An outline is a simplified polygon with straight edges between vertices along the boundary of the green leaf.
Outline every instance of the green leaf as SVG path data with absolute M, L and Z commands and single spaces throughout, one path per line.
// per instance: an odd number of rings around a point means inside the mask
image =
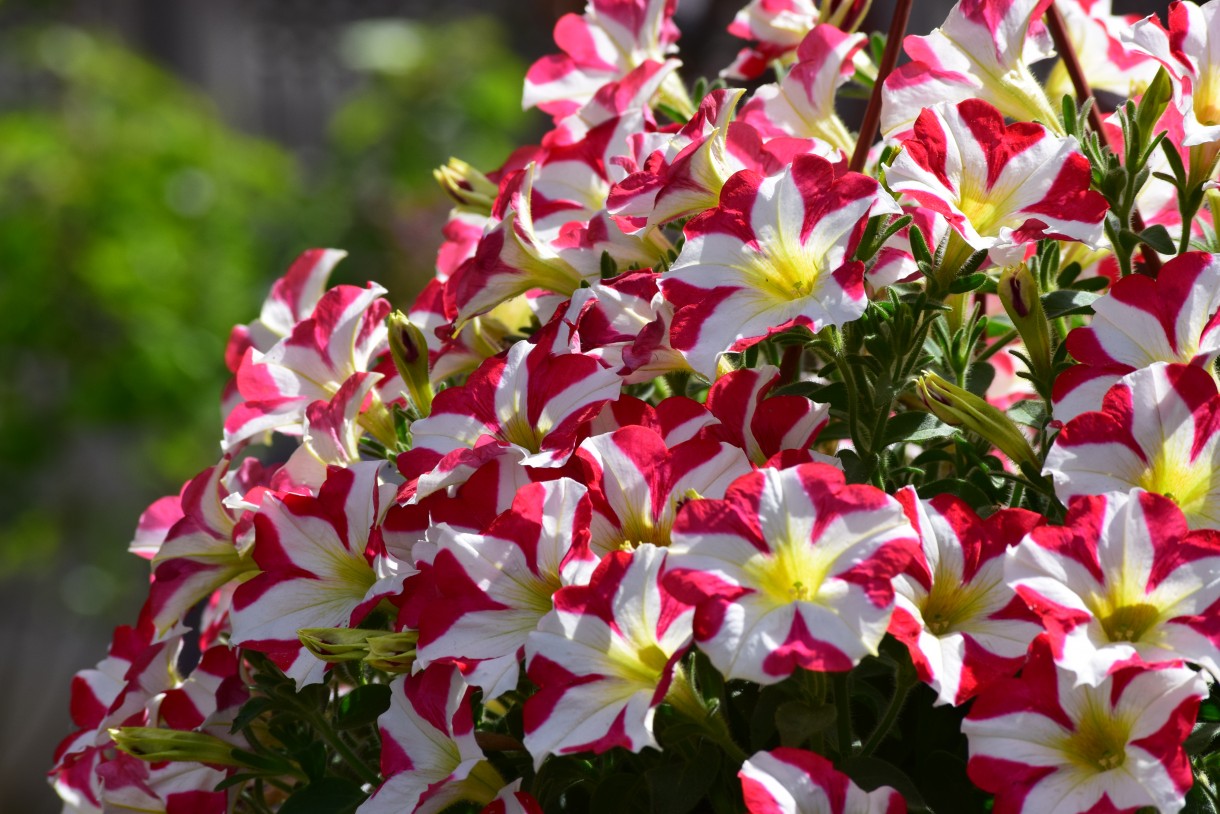
M 987 275 L 982 273 L 973 273 L 958 278 L 950 285 L 950 292 L 955 294 L 971 292 L 983 286 L 988 280 Z
M 325 777 L 318 781 L 310 783 L 294 793 L 278 809 L 281 814 L 350 814 L 364 801 L 366 796 L 358 784 L 353 781 L 336 777 Z
M 696 808 L 717 779 L 721 768 L 722 754 L 719 748 L 705 741 L 691 759 L 654 767 L 644 772 L 651 799 L 651 811 L 657 814 L 686 814 Z M 619 807 L 616 811 L 633 810 Z
M 967 371 L 966 380 L 966 389 L 972 394 L 983 397 L 994 379 L 996 374 L 994 366 L 987 362 L 978 362 L 970 365 Z
M 1172 83 L 1166 70 L 1162 65 L 1146 89 L 1136 109 L 1135 122 L 1141 134 L 1150 134 L 1154 132 L 1156 125 L 1167 106 L 1172 96 Z
M 240 709 L 235 717 L 230 732 L 236 733 L 248 726 L 257 718 L 274 707 L 272 700 L 264 696 L 253 696 Z
M 1016 402 L 1007 412 L 1008 416 L 1016 423 L 1035 428 L 1040 428 L 1045 424 L 1047 417 L 1045 404 L 1040 400 L 1027 399 Z
M 922 266 L 925 265 L 930 269 L 933 265 L 933 256 L 925 237 L 920 229 L 916 226 L 912 226 L 909 232 L 909 238 L 913 256 L 917 263 Z
M 822 404 L 830 404 L 834 409 L 841 410 L 847 409 L 847 387 L 841 382 L 832 382 L 828 384 L 818 384 L 814 382 L 795 382 L 776 388 L 770 395 L 802 395 L 811 402 L 816 402 Z
M 1109 279 L 1103 276 L 1097 276 L 1077 280 L 1073 283 L 1072 288 L 1079 291 L 1098 292 L 1106 288 L 1110 283 Z
M 856 756 L 843 761 L 838 768 L 864 790 L 872 791 L 883 786 L 888 786 L 897 790 L 905 798 L 909 812 L 927 811 L 928 807 L 917 787 L 908 775 L 892 764 L 879 758 L 868 756 Z
M 620 814 L 625 811 L 640 811 L 647 808 L 647 796 L 648 788 L 643 777 L 639 772 L 623 771 L 609 775 L 602 780 L 593 794 L 587 810 L 590 814 Z
M 315 741 L 304 747 L 294 750 L 292 756 L 301 767 L 311 783 L 321 780 L 325 775 L 328 762 L 328 755 L 325 745 L 320 741 Z
M 1191 733 L 1184 742 L 1184 747 L 1188 755 L 1197 755 L 1206 751 L 1220 733 L 1220 723 L 1206 722 L 1196 724 Z
M 1159 253 L 1166 254 L 1173 254 L 1175 250 L 1174 243 L 1166 227 L 1160 224 L 1156 224 L 1145 229 L 1139 233 L 1139 239 Z
M 339 730 L 353 729 L 373 723 L 383 713 L 389 708 L 391 701 L 391 691 L 389 685 L 379 684 L 369 684 L 355 688 L 341 699 L 338 705 L 338 714 L 334 724 L 335 728 Z
M 1048 319 L 1053 319 L 1063 316 L 1074 314 L 1092 314 L 1092 304 L 1100 295 L 1095 293 L 1075 290 L 1060 290 L 1043 295 L 1042 300 L 1044 310 Z
M 812 735 L 825 730 L 834 724 L 837 714 L 835 706 L 831 704 L 824 704 L 813 706 L 801 701 L 787 701 L 777 707 L 775 713 L 775 723 L 783 746 L 798 747 L 805 743 Z
M 901 442 L 918 443 L 952 436 L 958 430 L 946 424 L 933 414 L 913 411 L 896 414 L 890 418 L 886 426 L 885 445 Z
M 1217 814 L 1217 808 L 1207 791 L 1203 787 L 1200 781 L 1196 779 L 1195 783 L 1187 794 L 1184 807 L 1180 814 Z
M 988 505 L 993 502 L 987 494 L 972 484 L 960 479 L 948 478 L 927 483 L 916 488 L 920 499 L 929 499 L 939 494 L 952 494 L 965 500 L 976 508 Z

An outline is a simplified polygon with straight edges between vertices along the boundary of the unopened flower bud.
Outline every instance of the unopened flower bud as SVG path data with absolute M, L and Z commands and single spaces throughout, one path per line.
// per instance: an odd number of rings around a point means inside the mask
M 1052 353 L 1049 325 L 1042 305 L 1038 282 L 1025 264 L 1006 267 L 1001 274 L 997 289 L 1000 300 L 1024 344 L 1033 368 L 1030 372 L 1041 382 L 1050 380 Z
M 363 660 L 368 652 L 367 638 L 378 634 L 382 631 L 345 628 L 305 628 L 298 631 L 298 637 L 304 647 L 320 660 L 331 663 Z
M 449 196 L 466 209 L 487 214 L 491 213 L 499 188 L 483 174 L 460 159 L 450 158 L 447 164 L 434 170 L 434 177 Z
M 945 380 L 934 373 L 926 372 L 916 382 L 917 391 L 926 408 L 947 424 L 969 430 L 988 440 L 1018 465 L 1026 464 L 1036 470 L 1040 467 L 1035 453 L 1017 425 L 1001 411 L 978 396 Z
M 368 637 L 368 653 L 364 660 L 370 667 L 390 673 L 405 673 L 410 671 L 415 660 L 418 631 L 403 631 L 396 633 L 385 633 Z
M 229 766 L 241 766 L 246 765 L 233 756 L 233 745 L 216 737 L 198 732 L 150 727 L 122 727 L 108 730 L 110 736 L 118 749 L 136 758 L 150 762 L 183 761 Z
M 427 344 L 421 330 L 401 311 L 395 311 L 387 320 L 390 350 L 396 369 L 406 385 L 412 402 L 420 417 L 429 416 L 434 393 L 429 376 L 429 360 Z

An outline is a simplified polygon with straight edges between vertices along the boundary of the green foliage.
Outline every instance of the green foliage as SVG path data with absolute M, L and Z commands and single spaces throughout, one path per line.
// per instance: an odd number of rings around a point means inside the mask
M 270 276 L 290 257 L 284 244 L 297 241 L 290 219 L 300 190 L 293 161 L 281 148 L 228 130 L 204 98 L 120 47 L 79 30 L 59 27 L 18 32 L 3 38 L 0 53 L 53 90 L 42 104 L 0 113 L 0 339 L 0 468 L 4 469 L 0 514 L 13 524 L 0 533 L 0 573 L 50 554 L 57 538 L 80 533 L 57 508 L 63 497 L 40 492 L 32 471 L 71 462 L 86 438 L 107 437 L 155 477 L 179 481 L 215 459 L 224 340 L 232 323 L 251 319 Z M 131 521 L 125 517 L 118 536 L 96 540 L 119 555 Z M 122 461 L 115 459 L 107 474 L 122 479 Z M 12 530 L 38 528 L 37 541 Z M 55 487 L 64 488 L 62 480 L 47 474 Z
M 431 248 L 439 244 L 441 226 L 450 204 L 434 183 L 431 170 L 456 156 L 485 171 L 499 166 L 521 142 L 527 119 L 519 103 L 525 66 L 508 48 L 500 25 L 492 18 L 474 16 L 435 25 L 401 20 L 372 20 L 350 25 L 339 39 L 340 55 L 351 68 L 365 73 L 364 87 L 339 109 L 331 122 L 332 152 L 314 201 L 316 228 L 326 233 L 338 208 L 344 219 L 335 241 L 353 254 L 338 271 L 344 278 L 360 283 L 373 278 L 390 288 L 392 300 L 407 305 L 432 275 L 435 257 Z
M 153 497 L 170 492 L 217 457 L 225 339 L 233 325 L 253 320 L 266 290 L 298 252 L 311 246 L 340 246 L 352 252 L 335 279 L 360 284 L 375 278 L 389 286 L 393 300 L 407 304 L 430 275 L 448 203 L 432 179 L 431 169 L 458 154 L 485 168 L 497 167 L 520 140 L 525 118 L 518 103 L 523 65 L 507 48 L 499 25 L 489 17 L 439 25 L 371 20 L 335 33 L 335 49 L 364 80 L 331 121 L 331 148 L 307 177 L 285 148 L 232 130 L 202 94 L 102 36 L 66 26 L 32 28 L 0 36 L 0 58 L 38 87 L 48 88 L 38 103 L 0 112 L 0 347 L 0 577 L 49 564 L 58 556 L 77 560 L 64 590 L 80 613 L 100 610 L 129 576 L 110 577 L 117 568 L 140 569 L 123 551 L 136 515 Z M 61 512 L 64 488 L 89 494 L 74 514 Z M 106 490 L 88 488 L 100 473 Z

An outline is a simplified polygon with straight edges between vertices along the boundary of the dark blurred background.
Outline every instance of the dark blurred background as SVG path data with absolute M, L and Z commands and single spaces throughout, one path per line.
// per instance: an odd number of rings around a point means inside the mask
M 521 81 L 530 62 L 553 49 L 550 30 L 560 14 L 584 7 L 578 0 L 212 0 L 84 0 L 69 2 L 0 1 L 0 698 L 0 814 L 55 812 L 61 807 L 44 780 L 55 743 L 69 733 L 68 688 L 71 675 L 103 658 L 112 627 L 133 621 L 147 582 L 147 564 L 124 551 L 142 509 L 218 459 L 224 343 L 233 323 L 252 321 L 271 281 L 306 247 L 333 246 L 350 251 L 335 280 L 360 284 L 376 278 L 403 309 L 430 276 L 447 207 L 430 174 L 453 154 L 484 170 L 494 169 L 513 148 L 544 133 L 546 116 L 520 110 Z M 744 0 L 681 0 L 678 17 L 686 78 L 716 75 L 741 45 L 723 31 Z M 919 0 L 910 31 L 924 34 L 943 19 L 949 0 Z M 876 0 L 868 27 L 887 28 L 893 2 Z

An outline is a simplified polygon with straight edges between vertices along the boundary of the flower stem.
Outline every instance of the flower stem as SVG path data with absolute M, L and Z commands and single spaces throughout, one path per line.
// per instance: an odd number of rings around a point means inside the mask
M 895 691 L 883 716 L 860 750 L 861 756 L 869 756 L 876 750 L 892 728 L 900 714 L 908 696 L 917 681 L 917 677 L 914 667 L 904 660 L 897 668 L 895 679 Z
M 1108 142 L 1100 110 L 1085 76 L 1072 43 L 1068 37 L 1062 14 L 1052 2 L 1046 13 L 1047 27 L 1080 102 L 1093 98 L 1093 103 L 1089 109 L 1089 124 L 1102 140 L 1103 145 Z M 1156 277 L 1161 267 L 1160 258 L 1152 248 L 1145 244 L 1140 244 L 1140 252 L 1149 276 Z M 1143 232 L 1145 225 L 1138 211 L 1132 211 L 1130 226 L 1135 232 Z
M 850 693 L 850 672 L 844 671 L 832 674 L 832 683 L 836 712 L 836 728 L 839 752 L 844 758 L 849 757 L 853 754 L 855 746 L 851 712 Z
M 680 662 L 674 666 L 674 675 L 668 692 L 665 699 L 677 712 L 700 727 L 708 738 L 719 745 L 733 761 L 739 764 L 743 763 L 749 758 L 734 740 L 718 704 L 708 705 L 696 689 L 690 672 Z
M 869 151 L 876 137 L 880 122 L 883 84 L 896 65 L 902 40 L 905 33 L 914 0 L 898 0 L 894 11 L 881 61 L 862 123 L 850 164 L 850 170 L 857 172 L 863 171 Z

